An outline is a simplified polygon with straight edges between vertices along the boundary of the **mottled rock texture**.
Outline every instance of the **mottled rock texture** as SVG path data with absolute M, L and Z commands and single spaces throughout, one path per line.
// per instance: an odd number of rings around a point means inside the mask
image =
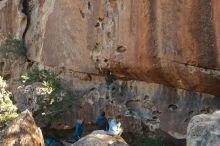
M 71 146 L 80 146 L 84 145 L 89 146 L 95 146 L 93 145 L 98 146 L 128 146 L 128 145 L 124 140 L 123 138 L 119 137 L 115 137 L 108 135 L 105 131 L 101 130 L 96 130 L 98 131 L 95 131 L 85 137 L 82 138 Z
M 69 126 L 73 126 L 77 118 L 83 118 L 86 123 L 94 123 L 101 110 L 106 111 L 106 117 L 111 118 L 119 114 L 123 116 L 122 123 L 124 130 L 128 133 L 143 134 L 146 127 L 153 131 L 157 130 L 158 128 L 168 133 L 178 139 L 185 138 L 187 125 L 192 116 L 202 113 L 209 113 L 214 111 L 220 109 L 220 98 L 212 95 L 195 92 L 190 92 L 185 90 L 164 86 L 159 84 L 136 81 L 126 81 L 116 80 L 113 85 L 113 90 L 112 94 L 113 100 L 112 104 L 109 99 L 106 98 L 107 91 L 106 90 L 106 84 L 102 77 L 79 73 L 66 70 L 61 73 L 60 76 L 62 78 L 64 86 L 71 88 L 78 100 L 72 102 L 77 104 L 72 110 L 70 115 L 69 113 L 57 115 L 57 117 L 62 117 L 63 123 Z M 54 128 L 59 126 L 59 123 L 52 123 Z
M 10 35 L 17 38 L 21 38 L 23 35 L 26 28 L 27 21 L 26 16 L 22 11 L 23 10 L 23 6 L 22 4 L 23 0 L 1 0 L 0 3 L 0 43 L 9 35 Z
M 21 39 L 24 35 L 27 24 L 27 19 L 26 15 L 22 12 L 23 10 L 23 0 L 1 0 L 0 3 L 0 46 L 3 44 L 6 39 L 10 36 L 14 38 Z M 8 78 L 18 76 L 20 72 L 26 68 L 27 64 L 25 63 L 26 59 L 24 57 L 12 58 L 6 58 L 2 56 L 0 51 L 0 75 L 1 75 Z
M 190 120 L 187 130 L 187 146 L 219 146 L 220 142 L 220 112 L 218 111 L 212 114 L 203 114 L 195 116 Z
M 40 128 L 36 125 L 31 113 L 29 112 L 25 112 L 27 113 L 23 113 L 17 118 L 8 125 L 4 131 L 3 136 L 2 134 L 3 141 L 0 141 L 0 145 L 5 146 L 13 146 L 17 145 L 22 146 L 33 145 L 39 145 L 44 146 L 44 141 Z
M 147 81 L 151 80 L 158 83 L 185 89 L 208 93 L 215 95 L 220 95 L 220 73 L 219 69 L 220 65 L 219 25 L 219 1 L 215 0 L 206 0 L 202 1 L 198 0 L 179 0 L 175 1 L 165 0 L 139 0 L 138 3 L 134 0 L 67 0 L 61 1 L 57 0 L 45 1 L 41 0 L 35 2 L 33 10 L 30 13 L 30 25 L 26 36 L 26 40 L 29 48 L 28 55 L 29 59 L 39 62 L 48 66 L 64 67 L 78 72 L 95 73 L 99 73 L 103 68 L 107 68 L 121 76 L 125 76 L 128 78 Z

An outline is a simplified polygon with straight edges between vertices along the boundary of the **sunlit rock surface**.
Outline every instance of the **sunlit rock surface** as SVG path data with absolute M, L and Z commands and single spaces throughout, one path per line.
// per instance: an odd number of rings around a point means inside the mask
M 44 141 L 40 128 L 36 125 L 31 113 L 27 111 L 28 112 L 23 113 L 17 118 L 9 124 L 6 128 L 3 133 L 2 138 L 0 142 L 0 145 L 5 146 L 13 146 L 17 145 L 21 146 L 28 145 L 39 145 L 44 146 Z
M 220 87 L 220 56 L 219 25 L 220 23 L 218 10 L 220 6 L 219 1 L 215 0 L 211 1 L 207 0 L 202 1 L 198 0 L 193 1 L 187 0 L 172 1 L 168 0 L 159 0 L 151 1 L 141 0 L 137 3 L 132 0 L 87 0 L 83 1 L 75 0 L 70 0 L 60 1 L 53 0 L 49 1 L 35 1 L 30 12 L 30 23 L 26 37 L 26 41 L 29 49 L 28 54 L 28 58 L 46 65 L 54 67 L 64 67 L 75 71 L 98 74 L 103 68 L 107 68 L 118 75 L 133 79 L 149 81 L 185 89 L 208 93 L 215 95 L 220 95 L 219 89 Z
M 190 120 L 187 130 L 187 146 L 219 146 L 220 142 L 220 111 L 218 111 L 212 114 L 203 114 L 195 116 Z
M 128 146 L 128 145 L 124 140 L 123 138 L 119 137 L 111 136 L 106 133 L 107 132 L 102 130 L 99 130 L 95 131 L 88 135 L 82 138 L 71 146 L 80 146 L 84 145 L 89 146 L 95 146 L 93 145 L 98 146 Z
M 23 8 L 22 1 L 24 0 L 1 0 L 0 3 L 0 40 L 0 44 L 6 37 L 10 35 L 17 38 L 22 38 L 23 34 L 25 31 L 27 23 L 26 15 L 22 12 Z

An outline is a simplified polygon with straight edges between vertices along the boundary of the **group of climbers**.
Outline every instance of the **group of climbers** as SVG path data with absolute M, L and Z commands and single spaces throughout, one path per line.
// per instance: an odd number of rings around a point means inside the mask
M 96 120 L 96 124 L 97 130 L 103 130 L 108 132 L 106 133 L 112 136 L 120 136 L 122 134 L 123 130 L 121 127 L 121 122 L 120 124 L 121 116 L 119 115 L 112 119 L 111 120 L 109 123 L 105 115 L 105 113 L 103 110 L 99 116 L 98 116 Z M 76 126 L 75 127 L 74 138 L 76 141 L 80 139 L 82 135 L 83 129 L 83 120 L 77 120 Z
M 118 135 L 120 136 L 121 135 L 123 130 L 122 131 L 120 120 L 121 120 L 121 116 L 119 115 L 114 118 L 109 122 L 108 121 L 105 116 L 105 112 L 103 110 L 100 115 L 97 117 L 96 121 L 96 125 L 98 130 L 102 130 L 107 131 L 108 134 L 113 136 Z M 112 88 L 114 80 L 116 79 L 114 75 L 108 70 L 104 70 L 104 75 L 106 83 L 106 95 L 107 99 L 108 99 L 112 102 L 113 102 L 112 97 Z M 81 138 L 83 129 L 83 122 L 82 120 L 78 120 L 76 124 L 76 127 L 74 135 L 74 139 L 77 140 L 80 138 Z
M 96 120 L 96 124 L 97 130 L 103 130 L 108 132 L 106 133 L 112 136 L 119 136 L 122 134 L 123 130 L 121 127 L 121 122 L 120 124 L 121 116 L 119 115 L 109 121 L 107 119 L 103 110 L 99 116 L 98 116 Z M 113 103 L 112 96 L 112 91 L 113 83 L 116 78 L 115 77 L 109 70 L 105 70 L 104 73 L 104 75 L 106 83 L 106 98 L 109 99 L 110 102 Z M 84 128 L 83 120 L 82 119 L 78 119 L 75 126 L 75 130 L 73 135 L 74 140 L 77 141 L 82 137 L 82 135 Z M 46 142 L 47 145 L 48 143 L 48 146 L 52 146 L 51 143 L 55 143 L 56 141 L 53 139 L 47 139 Z
M 122 131 L 120 120 L 121 120 L 121 116 L 120 115 L 116 116 L 116 118 L 111 119 L 110 123 L 108 123 L 108 121 L 105 116 L 105 112 L 101 112 L 100 116 L 98 116 L 98 118 L 96 120 L 96 125 L 98 130 L 100 130 L 109 131 L 107 132 L 109 135 L 116 136 L 114 135 L 119 135 L 119 136 L 121 135 L 123 130 Z

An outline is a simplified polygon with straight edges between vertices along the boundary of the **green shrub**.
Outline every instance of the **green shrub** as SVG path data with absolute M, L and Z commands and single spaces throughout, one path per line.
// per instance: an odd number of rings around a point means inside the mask
M 36 101 L 37 108 L 33 110 L 33 115 L 36 121 L 37 122 L 42 123 L 46 123 L 46 124 L 60 120 L 59 114 L 65 111 L 67 111 L 71 109 L 71 108 L 74 104 L 75 100 L 74 96 L 70 90 L 64 89 L 61 85 L 60 79 L 58 77 L 55 73 L 50 72 L 46 70 L 40 70 L 36 67 L 33 67 L 32 69 L 21 76 L 21 80 L 24 85 L 31 85 L 34 83 L 39 82 L 43 83 L 38 87 L 34 89 L 37 89 L 31 93 L 32 99 L 36 99 L 32 101 Z
M 59 100 L 61 89 L 60 81 L 56 74 L 55 74 L 44 69 L 43 70 L 39 70 L 36 66 L 32 68 L 32 69 L 21 76 L 21 80 L 24 85 L 30 85 L 36 82 L 40 82 L 42 83 L 42 87 L 40 87 L 39 92 L 32 95 L 37 97 L 37 104 L 41 107 L 39 107 L 42 112 L 44 112 L 44 109 L 58 101 L 60 101 Z
M 0 52 L 3 56 L 4 57 L 9 57 L 11 53 L 12 54 L 16 56 L 26 56 L 27 48 L 26 50 L 25 41 L 22 39 L 17 39 L 10 36 L 5 40 L 5 41 L 0 47 Z
M 44 70 L 39 70 L 36 66 L 32 68 L 32 69 L 21 76 L 21 80 L 23 84 L 28 85 L 33 84 L 35 82 L 42 82 L 44 86 L 48 88 L 48 91 L 54 90 L 52 91 L 59 89 L 60 87 L 60 81 L 57 76 L 57 75 L 53 73 L 43 69 Z
M 1 76 L 0 77 L 0 127 L 4 126 L 7 122 L 12 120 L 18 116 L 17 112 L 17 108 L 13 103 L 10 98 L 12 96 L 11 91 L 10 93 L 7 89 L 7 87 L 6 80 L 5 82 Z

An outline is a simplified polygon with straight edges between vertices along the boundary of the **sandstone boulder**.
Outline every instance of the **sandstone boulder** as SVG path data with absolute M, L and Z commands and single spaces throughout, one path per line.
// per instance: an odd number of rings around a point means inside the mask
M 3 132 L 2 138 L 0 144 L 0 145 L 5 146 L 15 146 L 13 145 L 26 146 L 28 145 L 33 146 L 44 146 L 44 141 L 40 128 L 36 125 L 31 113 L 27 111 L 28 112 L 23 113 L 13 121 L 9 124 Z
M 106 131 L 100 130 L 96 130 L 98 131 L 95 131 L 88 135 L 80 139 L 80 140 L 73 144 L 73 146 L 80 146 L 84 145 L 89 146 L 95 146 L 93 145 L 98 146 L 128 146 L 128 144 L 123 140 L 124 139 L 120 137 L 116 137 L 108 135 Z
M 187 146 L 219 146 L 220 142 L 220 111 L 218 111 L 212 114 L 204 114 L 198 115 L 193 117 L 189 123 L 187 130 Z

